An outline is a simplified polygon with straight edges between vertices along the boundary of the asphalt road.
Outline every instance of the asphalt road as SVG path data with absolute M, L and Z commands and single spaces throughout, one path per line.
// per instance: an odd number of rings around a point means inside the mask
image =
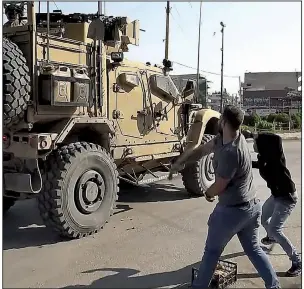
M 206 221 L 215 204 L 207 203 L 203 198 L 189 199 L 178 176 L 173 182 L 165 181 L 149 186 L 140 188 L 124 194 L 120 198 L 117 211 L 105 228 L 100 233 L 84 239 L 62 242 L 50 231 L 44 227 L 39 217 L 34 200 L 18 202 L 4 218 L 3 241 L 3 287 L 8 288 L 25 288 L 46 287 L 68 288 L 87 286 L 95 288 L 173 288 L 190 280 L 191 267 L 198 265 L 204 245 L 207 229 Z M 227 260 L 236 261 L 238 265 L 238 279 L 237 288 L 263 288 L 263 283 L 248 259 L 243 253 L 238 241 L 235 237 L 228 245 L 222 257 Z M 284 145 L 288 165 L 301 196 L 301 172 L 300 141 L 285 141 Z M 287 223 L 285 231 L 297 248 L 301 249 L 301 209 L 299 203 Z M 280 247 L 276 246 L 270 257 L 280 277 L 289 268 L 290 264 Z M 265 200 L 269 194 L 264 183 L 255 171 L 255 183 L 260 199 Z M 283 288 L 300 288 L 301 280 L 299 276 L 295 278 L 280 278 Z M 265 233 L 261 228 L 261 237 Z

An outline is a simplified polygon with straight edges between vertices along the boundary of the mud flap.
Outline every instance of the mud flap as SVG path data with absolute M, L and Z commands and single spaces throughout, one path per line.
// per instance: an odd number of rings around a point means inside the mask
M 18 172 L 10 173 L 4 173 L 4 189 L 8 191 L 11 191 L 21 193 L 25 193 L 36 194 L 40 192 L 42 188 L 42 179 L 40 171 L 38 165 L 38 160 L 27 160 L 26 162 L 27 168 L 29 172 L 27 173 L 16 173 Z

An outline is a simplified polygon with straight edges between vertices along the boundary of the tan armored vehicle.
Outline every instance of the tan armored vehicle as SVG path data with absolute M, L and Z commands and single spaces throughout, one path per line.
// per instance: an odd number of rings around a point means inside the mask
M 96 232 L 102 228 L 109 219 L 115 207 L 119 188 L 119 180 L 137 185 L 167 177 L 170 164 L 185 148 L 190 149 L 212 138 L 217 132 L 218 113 L 209 109 L 203 109 L 193 102 L 194 83 L 189 80 L 182 94 L 177 90 L 169 75 L 170 61 L 164 61 L 164 68 L 125 60 L 124 55 L 130 45 L 139 45 L 139 21 L 130 22 L 126 17 L 106 17 L 98 14 L 63 14 L 59 11 L 44 13 L 35 13 L 34 2 L 27 2 L 22 21 L 3 27 L 3 121 L 4 211 L 8 210 L 17 200 L 37 197 L 39 209 L 44 222 L 59 234 L 71 238 L 82 237 Z M 214 180 L 210 154 L 182 173 L 185 186 L 191 195 L 202 195 Z

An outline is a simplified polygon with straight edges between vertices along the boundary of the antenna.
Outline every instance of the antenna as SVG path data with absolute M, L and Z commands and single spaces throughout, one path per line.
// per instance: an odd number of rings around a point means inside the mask
M 165 47 L 165 59 L 168 60 L 169 46 L 169 27 L 170 29 L 169 25 L 170 23 L 169 19 L 170 11 L 170 1 L 167 1 L 166 12 L 166 30 Z
M 201 25 L 202 7 L 202 1 L 200 1 L 200 7 L 199 22 L 198 39 L 198 43 L 197 60 L 197 75 L 196 92 L 196 101 L 198 104 L 199 98 L 199 85 L 200 63 L 200 43 L 201 29 Z

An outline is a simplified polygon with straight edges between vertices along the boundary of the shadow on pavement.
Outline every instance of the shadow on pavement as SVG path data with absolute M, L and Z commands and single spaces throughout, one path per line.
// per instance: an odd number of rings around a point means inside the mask
M 182 284 L 190 283 L 191 277 L 191 267 L 199 267 L 199 262 L 175 271 L 151 274 L 142 276 L 134 276 L 141 272 L 135 269 L 121 268 L 107 268 L 91 270 L 83 272 L 81 273 L 85 274 L 89 274 L 99 272 L 114 272 L 114 274 L 103 277 L 94 281 L 88 285 L 74 285 L 63 287 L 61 288 L 85 288 L 83 287 L 92 288 L 158 288 L 168 286 L 174 286 L 170 288 L 183 288 Z M 244 274 L 238 274 L 238 280 L 245 279 L 260 278 L 257 273 L 248 273 Z M 286 282 L 282 282 L 282 288 L 302 288 L 300 283 L 298 284 L 288 285 L 284 286 Z M 278 277 L 285 277 L 285 272 L 278 272 Z M 222 259 L 227 259 L 224 255 Z
M 115 272 L 115 274 L 104 277 L 94 281 L 89 285 L 78 285 L 63 287 L 64 288 L 81 288 L 85 287 L 92 288 L 157 288 L 165 286 L 176 286 L 182 283 L 187 282 L 191 279 L 191 270 L 192 266 L 197 266 L 200 264 L 197 263 L 175 271 L 159 273 L 152 274 L 141 276 L 134 276 L 141 272 L 135 269 L 119 268 L 106 268 L 86 271 L 82 274 L 87 274 L 99 272 Z
M 45 227 L 41 218 L 37 207 L 36 200 L 32 199 L 32 200 L 19 201 L 8 211 L 3 220 L 3 250 L 18 249 L 32 247 L 41 247 L 45 245 L 57 244 L 59 243 L 72 241 L 60 237 L 50 229 Z M 120 204 L 118 204 L 114 214 L 119 214 L 133 209 L 129 205 Z
M 17 249 L 29 247 L 39 247 L 45 245 L 57 243 L 61 241 L 51 230 L 45 227 L 40 217 L 36 203 L 36 200 L 30 200 L 18 201 L 7 213 L 3 220 L 3 250 Z
M 3 220 L 3 250 L 18 249 L 30 247 L 40 247 L 47 245 L 59 243 L 68 240 L 60 238 L 60 237 L 50 229 L 45 227 L 40 217 L 35 198 L 30 200 L 18 201 L 6 214 Z M 158 183 L 147 186 L 129 188 L 126 190 L 122 190 L 122 193 L 119 198 L 114 215 L 126 212 L 133 209 L 127 204 L 122 204 L 121 202 L 131 203 L 142 202 L 157 202 L 181 200 L 189 198 L 189 197 L 185 189 L 180 189 L 172 184 L 156 184 Z
M 173 184 L 154 183 L 154 184 L 145 185 L 131 188 L 129 187 L 126 189 L 122 188 L 119 197 L 118 202 L 134 203 L 149 202 L 157 202 L 174 201 L 188 199 L 190 198 L 187 192 L 184 188 L 180 188 Z
M 238 279 L 245 279 L 260 278 L 259 274 L 257 273 L 240 273 L 236 276 L 238 276 Z M 286 277 L 286 272 L 277 272 L 277 276 L 282 278 L 285 277 Z
M 186 284 L 184 283 L 190 282 L 191 278 L 192 267 L 199 267 L 200 262 L 196 263 L 177 270 L 168 272 L 157 273 L 141 276 L 136 276 L 140 271 L 135 269 L 123 268 L 106 268 L 90 270 L 81 273 L 83 274 L 102 273 L 100 274 L 111 273 L 115 273 L 93 281 L 90 285 L 75 285 L 64 287 L 62 288 L 81 288 L 85 287 L 92 288 L 156 288 L 168 286 L 174 286 L 171 288 L 181 288 L 181 284 Z M 259 275 L 256 273 L 248 273 L 244 274 L 238 274 L 238 279 L 259 278 Z M 224 255 L 220 259 L 225 260 L 237 257 L 244 256 L 244 252 L 236 252 L 236 253 Z M 285 273 L 279 272 L 278 275 L 279 277 L 283 277 Z M 300 287 L 292 287 L 295 288 L 302 288 Z

